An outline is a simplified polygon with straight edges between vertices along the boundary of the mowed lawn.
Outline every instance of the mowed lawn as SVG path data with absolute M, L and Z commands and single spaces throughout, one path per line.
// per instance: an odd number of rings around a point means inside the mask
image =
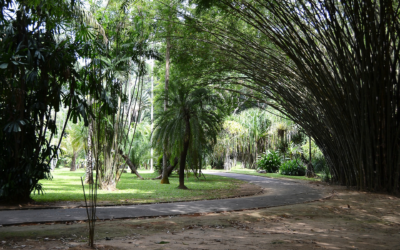
M 207 175 L 205 180 L 202 176 L 199 180 L 192 175 L 187 179 L 185 176 L 185 184 L 190 190 L 182 190 L 177 188 L 179 182 L 176 173 L 169 178 L 170 184 L 160 184 L 160 180 L 152 180 L 149 178 L 155 178 L 159 174 L 138 170 L 145 180 L 140 180 L 134 174 L 128 173 L 124 173 L 117 185 L 117 191 L 108 191 L 98 190 L 98 201 L 108 201 L 113 204 L 134 203 L 149 203 L 160 202 L 183 201 L 222 198 L 235 195 L 235 192 L 243 182 L 238 180 L 219 176 Z M 53 180 L 40 180 L 44 188 L 44 194 L 32 194 L 32 198 L 38 202 L 79 201 L 84 200 L 81 182 L 81 177 L 85 177 L 83 168 L 71 173 L 67 167 L 62 169 L 57 169 L 52 173 Z M 88 185 L 85 185 L 86 192 L 88 192 Z

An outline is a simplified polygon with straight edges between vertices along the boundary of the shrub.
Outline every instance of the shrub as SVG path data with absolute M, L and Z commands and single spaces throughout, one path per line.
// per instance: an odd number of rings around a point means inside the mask
M 326 182 L 329 182 L 330 180 L 330 170 L 328 166 L 324 157 L 318 157 L 312 159 L 312 163 L 314 167 L 314 171 L 320 173 L 321 175 L 321 179 Z
M 284 156 L 288 151 L 289 147 L 289 143 L 286 141 L 281 140 L 277 145 L 277 148 L 280 153 Z
M 163 168 L 163 155 L 161 154 L 157 159 L 157 160 L 153 167 L 154 167 L 154 172 L 157 172 L 158 174 L 162 174 Z
M 212 160 L 210 164 L 213 170 L 214 169 L 224 169 L 224 161 L 221 159 L 220 158 Z
M 290 160 L 292 161 L 287 161 L 282 164 L 279 169 L 280 174 L 284 175 L 299 176 L 304 176 L 306 172 L 306 169 L 299 161 L 295 160 Z
M 262 155 L 258 161 L 257 162 L 258 169 L 260 169 L 264 170 L 269 173 L 273 173 L 277 172 L 281 163 L 280 159 L 277 153 L 275 152 L 269 152 L 266 154 Z
M 292 135 L 291 138 L 291 142 L 292 142 L 296 145 L 298 145 L 302 144 L 305 139 L 305 136 L 303 132 L 299 131 L 298 132 Z
M 325 158 L 322 156 L 323 157 L 318 157 L 312 158 L 312 163 L 314 167 L 314 171 L 317 172 L 324 172 L 326 168 L 328 168 L 328 166 L 326 164 Z

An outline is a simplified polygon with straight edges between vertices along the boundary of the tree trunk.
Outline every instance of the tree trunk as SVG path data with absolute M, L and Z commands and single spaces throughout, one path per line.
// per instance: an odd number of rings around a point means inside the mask
M 164 107 L 164 111 L 168 110 L 167 109 L 168 101 L 168 87 L 169 83 L 170 65 L 170 47 L 171 47 L 169 34 L 167 34 L 166 41 L 167 46 L 166 47 L 166 62 L 165 81 L 165 89 L 164 87 L 165 92 Z M 164 147 L 163 158 L 163 171 L 162 175 L 161 184 L 169 184 L 168 174 L 167 167 L 168 169 L 167 162 L 167 157 L 166 150 Z M 171 15 L 169 15 L 169 19 L 171 19 Z
M 224 170 L 229 171 L 230 169 L 230 163 L 231 165 L 230 160 L 229 154 L 229 150 L 228 148 L 225 155 L 224 166 Z
M 54 171 L 57 165 L 58 160 L 56 157 L 52 159 L 51 162 L 51 171 Z
M 253 165 L 253 168 L 256 169 L 257 167 L 257 158 L 258 154 L 257 153 L 258 149 L 257 145 L 257 141 L 255 141 L 255 146 L 254 144 L 255 148 L 255 157 Z
M 167 169 L 168 177 L 170 176 L 175 168 L 178 164 L 178 158 L 176 157 L 175 156 L 174 163 L 173 165 L 169 165 Z M 162 179 L 162 174 L 157 177 L 154 179 Z
M 72 160 L 70 166 L 70 171 L 76 171 L 76 163 L 77 153 L 78 152 L 74 151 L 73 152 Z
M 190 134 L 190 125 L 189 120 L 190 118 L 188 117 L 186 121 L 186 126 L 184 140 L 183 149 L 181 153 L 180 160 L 179 179 L 179 184 L 178 189 L 188 189 L 184 184 L 184 173 L 186 161 L 186 158 L 189 146 Z
M 302 153 L 301 155 L 301 159 L 304 164 L 306 164 L 307 168 L 306 172 L 306 176 L 309 178 L 315 177 L 314 167 L 313 166 L 311 162 L 312 161 L 307 161 L 303 155 Z
M 184 147 L 182 152 L 181 153 L 180 160 L 179 177 L 179 184 L 178 189 L 188 189 L 184 184 L 184 173 L 186 161 L 186 158 L 189 146 L 189 139 L 185 139 L 183 147 Z
M 312 155 L 311 148 L 312 148 L 311 145 L 311 136 L 309 136 L 309 162 L 311 163 L 312 158 L 311 153 Z
M 138 172 L 136 167 L 135 166 L 126 155 L 120 154 L 122 156 L 126 163 L 128 165 L 132 172 L 133 173 L 140 179 L 144 179 L 143 178 Z
M 102 166 L 104 173 L 101 179 L 99 178 L 98 180 L 99 188 L 103 190 L 113 191 L 116 190 L 116 184 L 113 177 L 113 168 L 112 170 L 113 165 L 111 151 L 106 145 L 102 149 L 103 153 L 103 157 L 104 157 Z
M 92 140 L 91 136 L 93 133 L 93 125 L 92 121 L 89 121 L 88 128 L 88 132 L 87 149 L 88 147 L 87 158 L 86 170 L 85 183 L 88 184 L 92 184 L 93 182 L 93 174 L 92 147 Z
M 235 150 L 233 153 L 233 162 L 232 167 L 236 167 L 237 159 L 237 153 Z

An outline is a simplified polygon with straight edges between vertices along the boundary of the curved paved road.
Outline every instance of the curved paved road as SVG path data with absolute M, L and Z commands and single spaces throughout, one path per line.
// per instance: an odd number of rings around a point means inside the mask
M 215 212 L 231 211 L 247 209 L 262 208 L 300 203 L 311 201 L 323 198 L 323 194 L 320 191 L 294 181 L 289 181 L 256 176 L 228 173 L 213 173 L 209 172 L 209 174 L 224 176 L 246 181 L 263 187 L 265 191 L 263 195 L 238 198 L 215 200 L 153 204 L 143 205 L 136 205 L 105 207 L 98 207 L 96 215 L 100 219 L 117 219 L 160 216 Z M 14 210 L 0 211 L 0 225 L 13 225 L 27 223 L 62 222 L 70 221 L 87 220 L 85 208 L 73 208 L 71 209 L 51 209 L 29 210 Z

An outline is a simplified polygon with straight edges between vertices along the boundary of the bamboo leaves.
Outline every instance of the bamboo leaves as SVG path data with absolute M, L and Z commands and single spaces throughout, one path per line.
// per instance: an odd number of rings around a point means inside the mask
M 356 0 L 341 2 L 331 0 L 319 1 L 309 0 L 276 2 L 267 0 L 245 1 L 219 1 L 219 5 L 224 5 L 226 13 L 235 17 L 258 31 L 258 37 L 243 29 L 238 28 L 223 22 L 215 23 L 201 15 L 196 24 L 215 38 L 206 41 L 214 44 L 215 53 L 230 59 L 230 63 L 225 65 L 225 72 L 234 72 L 244 75 L 247 81 L 255 85 L 257 90 L 276 102 L 275 107 L 305 129 L 314 139 L 323 152 L 331 168 L 335 180 L 349 186 L 356 186 L 362 189 L 399 192 L 400 171 L 399 140 L 400 131 L 398 110 L 400 101 L 399 89 L 400 69 L 399 15 L 400 9 L 396 1 L 367 1 Z

